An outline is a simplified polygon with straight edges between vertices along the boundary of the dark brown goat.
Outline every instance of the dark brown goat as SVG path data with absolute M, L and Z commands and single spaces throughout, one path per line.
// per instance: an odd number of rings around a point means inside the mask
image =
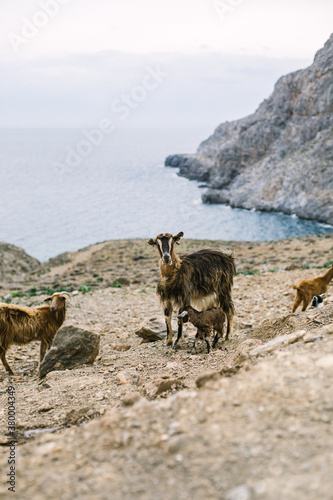
M 297 286 L 293 285 L 292 284 L 292 288 L 296 290 L 296 295 L 292 310 L 293 314 L 302 302 L 302 311 L 305 311 L 314 296 L 323 294 L 327 292 L 328 284 L 332 280 L 333 276 L 333 265 L 324 275 L 313 279 L 301 281 Z
M 9 304 L 0 304 L 0 358 L 5 368 L 9 374 L 13 373 L 6 359 L 6 353 L 11 345 L 24 345 L 36 340 L 41 340 L 40 351 L 40 363 L 43 359 L 46 351 L 50 349 L 52 342 L 57 331 L 64 322 L 66 314 L 66 294 L 69 298 L 68 292 L 63 292 L 59 293 L 55 293 L 51 296 L 46 298 L 45 302 L 51 301 L 51 305 L 46 305 L 34 307 L 27 307 Z
M 212 346 L 214 349 L 219 339 L 223 337 L 223 329 L 225 318 L 225 314 L 221 308 L 213 308 L 202 311 L 198 311 L 191 306 L 185 306 L 178 316 L 185 324 L 188 321 L 192 323 L 197 329 L 197 331 L 192 349 L 192 351 L 196 349 L 198 339 L 204 339 L 207 346 L 207 353 L 209 353 L 211 348 L 209 338 L 212 332 L 215 331 L 215 335 Z
M 228 322 L 226 340 L 231 332 L 234 313 L 234 307 L 231 294 L 235 269 L 234 259 L 232 255 L 216 250 L 205 249 L 183 256 L 178 256 L 175 251 L 175 245 L 183 235 L 183 231 L 174 236 L 169 233 L 161 233 L 154 239 L 150 239 L 147 243 L 153 246 L 157 246 L 160 256 L 160 277 L 157 287 L 157 293 L 164 307 L 164 312 L 167 329 L 167 346 L 172 345 L 173 333 L 171 322 L 172 313 L 174 308 L 180 309 L 188 305 L 195 305 L 199 308 L 215 306 L 221 307 L 226 315 Z M 178 342 L 183 338 L 183 322 L 178 317 L 178 334 L 173 349 L 178 348 Z

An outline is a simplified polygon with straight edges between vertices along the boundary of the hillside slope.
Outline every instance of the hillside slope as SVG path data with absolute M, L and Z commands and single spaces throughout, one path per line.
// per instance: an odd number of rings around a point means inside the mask
M 16 495 L 21 500 L 63 499 L 170 500 L 179 499 L 206 500 L 328 500 L 332 498 L 333 478 L 332 428 L 333 394 L 333 282 L 329 285 L 326 307 L 290 314 L 295 293 L 290 284 L 320 275 L 332 264 L 333 233 L 273 242 L 235 242 L 182 240 L 179 252 L 195 251 L 203 247 L 230 248 L 235 255 L 238 269 L 233 289 L 236 314 L 232 338 L 207 354 L 204 343 L 200 343 L 197 353 L 191 354 L 195 327 L 188 326 L 188 335 L 179 351 L 167 348 L 164 341 L 143 344 L 134 332 L 140 323 L 151 317 L 164 317 L 155 292 L 158 270 L 158 253 L 143 240 L 109 241 L 64 254 L 43 264 L 39 273 L 18 271 L 16 279 L 22 296 L 13 295 L 12 303 L 32 305 L 41 303 L 47 294 L 58 288 L 76 290 L 68 304 L 66 322 L 101 335 L 100 353 L 93 365 L 84 365 L 72 370 L 50 372 L 42 381 L 38 377 L 38 342 L 23 346 L 13 346 L 6 356 L 16 375 L 9 377 L 0 365 L 0 462 L 3 473 L 0 489 L 1 499 L 13 499 L 7 483 L 9 447 L 7 411 L 9 385 L 16 388 L 16 433 L 17 441 Z M 11 280 L 0 279 L 1 295 L 14 292 Z

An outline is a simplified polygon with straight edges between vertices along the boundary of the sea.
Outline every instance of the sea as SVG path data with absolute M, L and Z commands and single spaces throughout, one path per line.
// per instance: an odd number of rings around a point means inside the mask
M 0 130 L 0 241 L 17 245 L 39 260 L 44 261 L 66 251 L 74 251 L 94 243 L 114 239 L 155 237 L 160 232 L 177 233 L 182 230 L 186 238 L 247 241 L 262 241 L 297 237 L 312 234 L 333 232 L 332 226 L 278 213 L 265 213 L 232 208 L 222 205 L 203 204 L 201 200 L 202 189 L 199 182 L 188 180 L 177 175 L 177 169 L 164 167 L 164 159 L 171 153 L 194 153 L 200 142 L 208 137 L 213 131 L 207 127 L 191 129 L 118 129 L 105 132 L 89 127 L 85 129 L 22 129 Z

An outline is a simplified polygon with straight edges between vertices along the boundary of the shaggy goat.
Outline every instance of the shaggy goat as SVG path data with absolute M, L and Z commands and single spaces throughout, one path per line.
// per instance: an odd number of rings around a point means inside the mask
M 209 337 L 213 330 L 216 332 L 212 346 L 214 348 L 218 341 L 223 335 L 223 329 L 225 318 L 225 314 L 221 308 L 213 308 L 199 312 L 191 306 L 185 306 L 178 316 L 185 323 L 189 320 L 197 329 L 197 331 L 192 349 L 192 351 L 196 349 L 198 339 L 204 339 L 207 346 L 207 353 L 210 353 L 210 344 Z
M 233 256 L 217 250 L 204 249 L 181 257 L 176 254 L 174 246 L 183 237 L 183 231 L 174 236 L 169 233 L 161 233 L 154 239 L 150 239 L 147 243 L 153 246 L 157 246 L 160 256 L 160 276 L 157 288 L 157 293 L 164 307 L 164 312 L 167 330 L 167 345 L 172 346 L 173 333 L 171 322 L 173 307 L 179 310 L 188 305 L 196 305 L 200 308 L 204 307 L 219 306 L 225 312 L 228 322 L 226 340 L 231 332 L 234 310 L 231 292 L 235 270 L 235 265 Z M 178 334 L 173 348 L 178 349 L 178 342 L 183 338 L 183 321 L 178 317 Z
M 9 304 L 0 304 L 0 358 L 5 368 L 9 374 L 13 373 L 6 359 L 6 352 L 12 344 L 24 345 L 29 343 L 34 340 L 40 340 L 40 363 L 43 359 L 46 351 L 50 349 L 52 342 L 57 331 L 64 322 L 66 313 L 66 294 L 69 298 L 68 292 L 62 292 L 60 293 L 55 293 L 45 299 L 45 302 L 51 301 L 51 305 L 46 305 L 34 307 L 27 307 Z
M 296 295 L 292 310 L 293 314 L 301 303 L 303 303 L 302 307 L 302 311 L 305 311 L 312 299 L 315 295 L 319 295 L 327 292 L 328 284 L 332 280 L 333 276 L 333 265 L 324 275 L 313 279 L 301 281 L 297 286 L 293 285 L 292 284 L 292 288 L 296 290 Z

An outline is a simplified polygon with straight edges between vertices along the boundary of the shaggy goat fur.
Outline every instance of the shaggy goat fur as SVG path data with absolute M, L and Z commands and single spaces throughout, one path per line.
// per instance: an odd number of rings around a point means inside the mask
M 313 279 L 301 281 L 297 286 L 293 285 L 292 284 L 292 288 L 296 290 L 296 295 L 292 310 L 293 314 L 302 302 L 302 311 L 305 311 L 308 306 L 311 302 L 312 298 L 316 295 L 320 295 L 327 292 L 328 284 L 332 280 L 333 276 L 333 265 L 324 275 Z
M 199 312 L 191 306 L 186 306 L 180 311 L 182 312 L 177 316 L 185 323 L 188 321 L 192 323 L 197 329 L 195 339 L 192 350 L 196 350 L 196 347 L 198 339 L 204 339 L 207 346 L 207 353 L 210 353 L 210 344 L 209 337 L 213 331 L 216 331 L 212 347 L 214 348 L 219 339 L 223 337 L 223 329 L 225 318 L 225 314 L 221 308 L 213 308 Z
M 157 246 L 160 254 L 160 277 L 157 287 L 157 293 L 163 305 L 167 330 L 167 345 L 172 345 L 173 333 L 171 323 L 172 312 L 175 307 L 179 310 L 188 305 L 195 305 L 200 308 L 205 307 L 217 306 L 222 308 L 228 320 L 227 329 L 227 340 L 231 331 L 234 312 L 234 308 L 231 293 L 235 271 L 234 259 L 232 255 L 216 250 L 205 249 L 183 256 L 177 256 L 174 246 L 183 235 L 183 231 L 174 236 L 169 233 L 160 234 L 154 239 L 149 239 L 148 244 Z M 183 335 L 183 323 L 178 317 L 178 332 L 177 339 L 173 347 L 176 348 Z
M 0 304 L 0 358 L 5 368 L 9 374 L 13 373 L 6 359 L 6 353 L 10 346 L 14 344 L 19 345 L 24 345 L 29 343 L 34 340 L 40 340 L 40 363 L 43 359 L 46 351 L 50 349 L 52 342 L 57 331 L 63 323 L 66 315 L 66 295 L 69 296 L 65 291 L 61 293 L 55 293 L 51 296 L 46 298 L 45 301 L 51 301 L 51 305 L 46 305 L 34 307 L 27 307 L 9 304 Z

